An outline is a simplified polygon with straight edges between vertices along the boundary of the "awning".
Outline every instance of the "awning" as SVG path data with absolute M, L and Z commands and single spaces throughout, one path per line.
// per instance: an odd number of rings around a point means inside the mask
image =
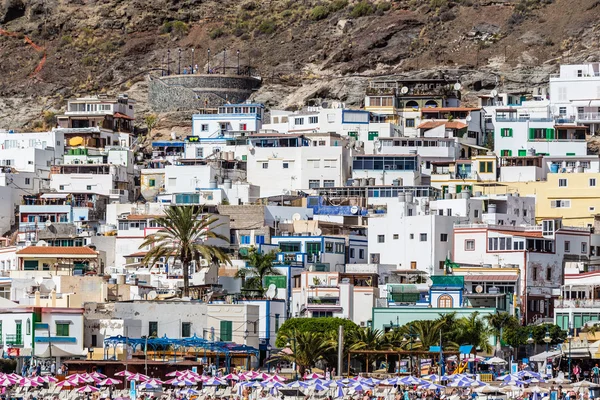
M 52 345 L 47 347 L 45 351 L 40 354 L 35 354 L 35 356 L 40 358 L 61 357 L 81 357 L 87 355 L 87 351 L 83 350 L 81 354 L 71 353 L 66 351 L 55 345 Z
M 582 359 L 586 358 L 591 358 L 591 356 L 588 348 L 579 348 L 571 349 L 569 352 L 568 346 L 565 346 L 565 348 L 563 351 L 562 355 L 566 357 L 577 358 Z
M 600 107 L 600 100 L 591 99 L 589 100 L 576 100 L 571 102 L 571 104 L 578 106 L 582 106 L 595 107 L 597 106 Z
M 461 144 L 466 146 L 469 147 L 480 150 L 491 151 L 491 150 L 485 147 L 480 146 L 471 144 L 461 143 Z
M 43 199 L 64 199 L 66 198 L 71 194 L 67 193 L 46 193 L 40 196 Z
M 514 282 L 518 280 L 518 275 L 509 275 L 491 274 L 489 275 L 464 275 L 465 282 Z
M 560 351 L 550 351 L 546 352 L 543 352 L 533 356 L 529 357 L 530 360 L 536 362 L 543 362 L 547 360 L 549 358 L 553 358 L 551 359 L 558 357 L 562 354 Z

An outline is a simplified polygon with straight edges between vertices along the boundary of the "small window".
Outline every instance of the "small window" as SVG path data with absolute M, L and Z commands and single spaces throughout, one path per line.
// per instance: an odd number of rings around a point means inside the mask
M 31 179 L 29 178 L 25 178 L 25 183 L 26 185 L 30 185 L 31 181 Z
M 474 218 L 478 218 L 479 216 L 479 210 L 474 210 Z
M 156 186 L 156 182 L 155 179 L 149 179 L 149 187 L 154 187 Z
M 317 124 L 318 122 L 318 116 L 312 116 L 314 117 L 309 117 L 309 124 Z
M 287 169 L 289 168 L 289 164 L 288 162 L 284 162 L 283 164 L 282 162 L 283 169 Z
M 595 187 L 596 185 L 596 179 L 594 178 L 590 178 L 589 181 L 589 186 L 591 187 Z
M 335 181 L 333 180 L 324 180 L 323 183 L 323 187 L 329 188 L 334 187 L 335 187 Z
M 577 77 L 583 77 L 583 71 L 581 70 L 577 70 Z
M 406 119 L 405 126 L 406 127 L 411 127 L 409 128 L 415 127 L 415 119 L 413 118 L 409 118 L 411 119 Z
M 422 242 L 427 241 L 427 233 L 421 233 L 420 236 L 420 241 Z
M 440 234 L 440 241 L 443 242 L 447 242 L 448 240 L 448 235 L 449 234 L 444 233 Z
M 565 241 L 564 244 L 564 251 L 565 253 L 569 253 L 570 251 L 570 241 Z
M 85 189 L 89 191 L 92 190 L 92 185 L 88 185 L 85 187 L 87 188 Z
M 414 239 L 414 234 L 410 233 L 412 234 L 409 234 L 409 239 Z
M 152 337 L 157 337 L 158 335 L 158 322 L 156 321 L 149 321 L 148 326 L 148 335 Z
M 295 125 L 303 125 L 304 121 L 304 118 L 295 118 L 294 123 L 295 121 Z
M 564 179 L 559 179 L 558 186 L 561 187 L 567 187 L 567 179 L 562 178 Z
M 181 337 L 191 337 L 191 323 L 189 322 L 182 322 L 181 327 Z
M 91 337 L 91 347 L 96 348 L 94 347 L 98 347 L 97 342 L 97 336 L 96 334 L 92 334 Z
M 263 162 L 262 165 L 262 169 L 268 169 L 268 162 Z
M 365 253 L 364 249 L 359 249 L 359 259 L 364 259 L 365 257 Z
M 201 127 L 201 131 L 203 132 L 207 132 L 209 128 L 209 125 L 207 124 L 202 124 Z
M 377 237 L 378 243 L 384 243 L 385 241 L 385 235 L 378 235 Z
M 56 336 L 59 337 L 68 337 L 69 335 L 69 324 L 67 323 L 56 323 Z
M 399 234 L 393 234 L 393 238 L 394 240 L 398 240 L 399 238 Z
M 355 256 L 355 250 L 354 248 L 350 248 L 350 253 L 349 253 L 350 258 L 354 258 Z
M 581 242 L 581 253 L 583 254 L 587 254 L 587 243 L 583 242 L 582 244 Z
M 309 189 L 315 189 L 320 187 L 320 180 L 309 180 Z
M 465 239 L 465 251 L 474 251 L 475 249 L 475 240 L 471 239 L 467 239 L 466 241 Z
M 65 190 L 65 186 L 63 185 L 59 185 L 59 190 Z
M 552 270 L 549 266 L 546 270 L 546 279 L 547 281 L 551 281 L 552 279 Z
M 493 163 L 492 161 L 486 162 L 480 161 L 479 164 L 479 172 L 482 173 L 492 173 L 493 171 Z
M 452 209 L 447 209 L 447 211 L 446 215 L 448 216 L 452 216 Z

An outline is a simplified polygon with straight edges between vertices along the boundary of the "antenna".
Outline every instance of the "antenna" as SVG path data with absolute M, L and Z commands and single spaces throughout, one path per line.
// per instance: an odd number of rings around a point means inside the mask
M 469 114 L 466 118 L 466 121 L 469 122 L 472 120 L 471 114 L 470 116 Z
M 491 96 L 495 97 L 498 96 L 498 91 L 495 89 L 494 89 L 490 92 Z
M 314 232 L 313 233 L 314 236 L 321 236 L 322 232 L 323 231 L 319 228 L 316 228 Z
M 455 88 L 453 89 L 457 91 L 461 90 L 462 86 L 459 82 L 456 82 L 453 87 Z
M 267 298 L 272 299 L 277 295 L 277 288 L 275 284 L 271 283 L 269 286 L 267 292 L 266 290 L 266 294 Z
M 292 215 L 292 219 L 293 221 L 297 221 L 301 220 L 302 217 L 301 216 L 299 213 L 295 213 Z
M 156 291 L 152 290 L 153 291 L 148 292 L 147 296 L 147 300 L 155 300 L 158 296 Z

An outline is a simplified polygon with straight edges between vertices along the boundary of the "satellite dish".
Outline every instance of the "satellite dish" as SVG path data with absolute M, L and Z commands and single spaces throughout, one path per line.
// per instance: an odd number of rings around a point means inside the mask
M 343 278 L 341 281 L 341 283 L 350 283 L 350 282 L 349 278 Z
M 43 247 L 49 246 L 47 242 L 43 240 L 39 240 L 36 244 L 36 246 Z
M 359 207 L 357 206 L 352 206 L 350 210 L 351 213 L 353 214 L 357 214 L 359 211 Z
M 477 285 L 475 289 L 477 293 L 482 293 L 483 291 L 483 287 L 481 285 Z
M 498 95 L 498 91 L 494 89 L 495 90 L 492 90 L 490 94 L 492 95 L 490 96 L 496 97 Z
M 147 296 L 147 300 L 155 300 L 158 296 L 157 292 L 153 290 L 149 292 L 148 292 Z
M 433 280 L 432 282 L 431 278 L 427 278 L 426 283 L 428 286 L 434 285 L 433 284 Z
M 453 89 L 457 91 L 461 90 L 462 86 L 459 82 L 456 82 L 453 87 L 455 88 Z
M 267 298 L 272 299 L 276 296 L 277 293 L 277 289 L 276 285 L 272 283 L 273 284 L 270 284 L 266 293 Z
M 407 94 L 409 92 L 409 88 L 405 86 L 404 85 L 401 89 L 401 93 L 403 94 Z
M 469 114 L 466 118 L 466 121 L 469 122 L 473 119 L 472 118 Z
M 314 236 L 320 236 L 322 234 L 322 230 L 318 228 L 316 228 L 314 232 L 313 231 Z
M 292 220 L 294 221 L 298 221 L 301 220 L 301 215 L 298 213 L 294 213 L 292 216 Z

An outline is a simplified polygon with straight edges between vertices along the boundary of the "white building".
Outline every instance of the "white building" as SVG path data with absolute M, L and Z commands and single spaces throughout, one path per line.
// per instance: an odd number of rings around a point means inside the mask
M 343 186 L 350 175 L 350 151 L 345 145 L 348 141 L 337 134 L 316 134 L 294 135 L 257 135 L 250 138 L 248 161 L 247 166 L 247 179 L 249 183 L 260 186 L 260 197 L 266 197 L 323 187 Z
M 552 103 L 552 115 L 558 118 L 561 123 L 570 122 L 574 122 L 579 125 L 585 125 L 592 136 L 600 131 L 600 62 L 592 62 L 592 63 L 569 65 L 561 65 L 559 74 L 550 77 L 550 99 Z
M 420 161 L 418 155 L 377 154 L 379 155 L 357 155 L 353 158 L 352 171 L 352 178 L 355 180 L 368 180 L 368 184 L 361 184 L 358 186 L 382 186 L 386 185 L 405 186 L 416 186 L 421 185 L 422 178 Z
M 228 104 L 221 106 L 216 114 L 194 114 L 192 117 L 192 136 L 203 138 L 232 137 L 248 135 L 253 132 L 257 132 L 261 130 L 264 110 L 264 106 L 261 104 L 243 103 L 245 104 Z

